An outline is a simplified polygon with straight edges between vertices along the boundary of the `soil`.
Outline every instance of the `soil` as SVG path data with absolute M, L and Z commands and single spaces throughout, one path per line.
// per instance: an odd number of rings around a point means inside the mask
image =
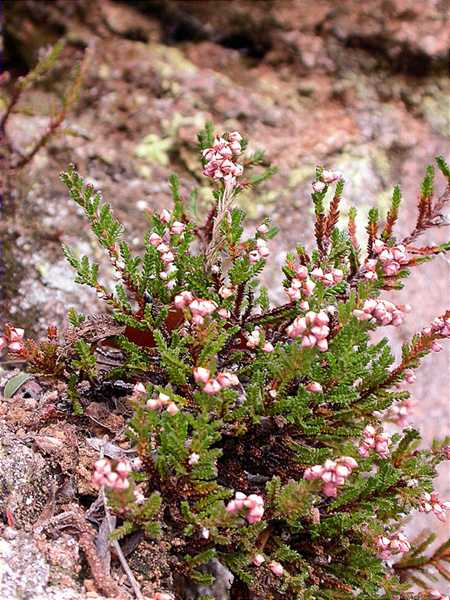
M 344 207 L 357 206 L 362 242 L 364 217 L 374 203 L 386 211 L 393 185 L 400 182 L 404 196 L 399 234 L 408 232 L 414 224 L 417 192 L 425 168 L 437 154 L 449 155 L 448 69 L 445 3 L 435 0 L 341 1 L 259 0 L 201 2 L 166 0 L 92 3 L 87 0 L 6 0 L 4 15 L 5 60 L 13 81 L 35 63 L 41 49 L 65 34 L 68 42 L 54 75 L 25 94 L 7 127 L 16 152 L 26 152 L 47 126 L 49 113 L 58 100 L 69 69 L 89 45 L 93 54 L 78 101 L 59 131 L 24 170 L 14 173 L 2 206 L 0 271 L 2 275 L 0 324 L 9 321 L 25 327 L 27 336 L 42 336 L 50 323 L 64 328 L 69 306 L 90 314 L 102 311 L 93 292 L 73 284 L 72 273 L 62 254 L 61 243 L 102 260 L 77 207 L 70 200 L 57 174 L 72 162 L 103 193 L 125 225 L 132 245 L 139 250 L 147 212 L 169 205 L 167 177 L 173 170 L 179 175 L 185 197 L 195 187 L 199 188 L 200 211 L 206 211 L 210 200 L 199 174 L 195 135 L 204 122 L 211 119 L 219 130 L 237 130 L 250 139 L 252 148 L 262 148 L 280 170 L 257 195 L 242 195 L 241 204 L 249 213 L 251 227 L 269 215 L 282 233 L 271 245 L 274 266 L 263 275 L 275 301 L 281 301 L 279 268 L 288 250 L 299 242 L 310 243 L 311 218 L 310 187 L 316 163 L 342 170 L 347 181 Z M 79 536 L 74 525 L 62 534 L 58 524 L 37 533 L 41 524 L 79 497 L 94 498 L 89 475 L 98 452 L 86 440 L 107 438 L 124 450 L 123 423 L 108 424 L 87 418 L 81 427 L 64 419 L 63 390 L 51 390 L 44 383 L 32 380 L 11 399 L 0 400 L 0 461 L 6 461 L 3 446 L 24 457 L 21 474 L 40 472 L 5 501 L 0 488 L 0 513 L 15 515 L 5 530 L 0 556 L 11 556 L 21 534 L 42 562 L 42 590 L 24 597 L 35 600 L 55 585 L 81 598 L 95 591 L 86 564 L 79 568 Z M 425 362 L 412 389 L 417 402 L 412 422 L 422 430 L 425 444 L 449 431 L 450 357 L 448 347 Z M 399 295 L 414 308 L 402 327 L 388 332 L 398 352 L 401 343 L 447 308 L 450 296 L 449 262 L 443 256 L 424 266 Z M 443 540 L 446 532 L 428 517 L 414 520 L 412 531 L 432 526 Z M 0 588 L 0 597 L 18 598 L 28 584 L 9 582 L 8 593 Z M 449 236 L 445 228 L 423 236 L 424 244 L 445 241 Z M 438 486 L 443 495 L 450 496 L 450 471 L 441 471 Z M 126 587 L 120 567 L 114 566 L 112 579 Z M 10 87 L 0 89 L 0 111 L 5 107 Z M 104 262 L 104 279 L 111 282 L 112 274 Z M 15 481 L 12 462 L 4 472 Z M 41 474 L 48 485 L 42 496 Z

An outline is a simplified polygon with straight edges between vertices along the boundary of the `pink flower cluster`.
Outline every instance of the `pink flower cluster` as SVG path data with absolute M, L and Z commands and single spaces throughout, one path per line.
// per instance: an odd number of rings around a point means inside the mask
M 93 475 L 93 483 L 99 486 L 104 486 L 119 491 L 128 489 L 130 484 L 128 478 L 128 476 L 132 470 L 130 463 L 126 461 L 119 461 L 114 470 L 109 459 L 101 459 L 95 462 L 95 469 Z
M 250 251 L 248 255 L 250 263 L 253 264 L 264 258 L 266 258 L 270 255 L 270 251 L 268 247 L 265 239 L 261 238 L 257 238 L 255 244 L 256 242 L 256 247 L 254 250 Z
M 159 275 L 161 279 L 165 280 L 169 279 L 170 275 L 171 275 L 177 271 L 177 267 L 173 264 L 175 260 L 175 256 L 173 251 L 169 245 L 162 240 L 161 236 L 153 232 L 149 237 L 149 243 L 155 247 L 160 254 L 161 259 L 164 264 L 165 270 L 161 271 Z M 167 287 L 171 290 L 175 286 L 175 282 L 176 281 L 172 280 L 167 283 Z
M 394 423 L 400 427 L 404 427 L 408 424 L 408 420 L 411 415 L 416 403 L 413 399 L 409 398 L 399 400 L 399 401 L 392 405 L 387 414 L 386 419 Z
M 445 511 L 450 510 L 450 501 L 444 501 L 440 500 L 438 492 L 434 491 L 431 494 L 426 491 L 420 501 L 419 510 L 421 512 L 429 513 L 431 512 L 441 521 L 445 522 Z
M 303 297 L 307 297 L 311 296 L 316 286 L 316 285 L 309 276 L 308 270 L 303 264 L 295 268 L 295 272 L 296 276 L 290 281 L 290 287 L 285 290 L 291 301 L 298 301 Z
M 262 341 L 260 327 L 256 326 L 251 333 L 246 335 L 247 343 L 247 347 L 253 349 L 259 347 Z M 274 346 L 266 340 L 262 346 L 262 351 L 269 353 L 274 351 Z
M 447 445 L 442 448 L 443 455 L 444 454 L 446 456 L 447 460 L 450 460 L 450 445 Z
M 247 508 L 246 520 L 251 524 L 258 522 L 262 519 L 264 512 L 264 501 L 262 497 L 256 494 L 251 494 L 248 496 L 241 492 L 236 492 L 235 498 L 228 503 L 226 507 L 226 511 L 233 514 L 242 510 L 242 509 Z
M 342 178 L 342 174 L 337 171 L 327 170 L 323 170 L 321 176 L 321 180 L 315 181 L 312 185 L 314 192 L 320 193 L 325 189 L 326 185 L 338 180 Z
M 386 459 L 389 455 L 389 450 L 390 440 L 388 435 L 382 431 L 378 431 L 371 425 L 367 425 L 363 432 L 363 438 L 359 445 L 358 450 L 360 456 L 365 457 L 369 456 L 369 451 L 372 450 L 377 453 L 381 457 Z
M 404 372 L 404 381 L 409 384 L 413 384 L 416 380 L 416 377 L 414 371 L 411 369 L 406 369 Z
M 189 308 L 192 316 L 192 322 L 197 325 L 203 325 L 205 317 L 211 315 L 217 308 L 217 304 L 210 300 L 195 298 L 190 291 L 184 291 L 174 297 L 174 302 L 175 306 L 180 309 Z
M 439 318 L 434 319 L 430 327 L 425 328 L 422 332 L 426 335 L 437 335 L 441 337 L 450 337 L 450 318 L 437 317 Z M 442 350 L 442 345 L 435 340 L 434 339 L 431 345 L 431 350 L 435 352 Z
M 23 350 L 24 346 L 23 340 L 24 336 L 24 329 L 20 328 L 16 328 L 8 325 L 5 328 L 4 335 L 0 337 L 0 353 L 4 348 L 8 348 L 11 353 L 17 353 Z
M 306 348 L 316 347 L 321 351 L 325 351 L 329 348 L 327 338 L 330 332 L 328 325 L 329 321 L 328 315 L 323 310 L 318 313 L 309 310 L 304 317 L 297 317 L 287 329 L 288 336 L 292 338 L 301 337 L 301 347 Z
M 239 385 L 239 379 L 235 374 L 228 372 L 221 372 L 216 375 L 216 377 L 211 377 L 210 369 L 203 367 L 196 367 L 193 371 L 195 382 L 204 384 L 203 391 L 209 395 L 213 395 L 219 392 L 223 389 L 225 389 Z
M 373 280 L 377 279 L 376 267 L 379 260 L 380 261 L 383 272 L 386 276 L 395 276 L 400 270 L 402 266 L 408 263 L 408 258 L 405 246 L 401 244 L 397 246 L 389 247 L 381 240 L 377 239 L 373 245 L 373 252 L 377 255 L 377 259 L 368 259 L 365 264 L 367 270 L 364 276 L 368 279 Z
M 228 134 L 226 139 L 223 137 L 215 137 L 212 147 L 203 150 L 202 155 L 207 162 L 203 169 L 203 174 L 216 180 L 222 180 L 226 183 L 234 185 L 237 177 L 241 176 L 243 172 L 243 167 L 235 162 L 236 157 L 240 155 L 242 151 L 241 143 L 242 137 L 239 132 L 235 131 Z
M 177 406 L 170 398 L 166 393 L 160 392 L 157 398 L 152 398 L 147 401 L 146 405 L 149 409 L 154 410 L 165 408 L 166 412 L 171 416 L 176 415 L 179 411 Z
M 305 480 L 310 480 L 321 479 L 324 483 L 321 490 L 324 495 L 330 497 L 337 497 L 337 488 L 343 485 L 351 474 L 353 469 L 358 466 L 356 460 L 348 456 L 343 456 L 335 460 L 326 460 L 323 465 L 316 465 L 306 469 L 303 476 Z
M 342 270 L 337 268 L 333 268 L 329 270 L 324 272 L 322 268 L 318 267 L 311 271 L 311 276 L 317 280 L 321 282 L 327 287 L 329 287 L 342 281 L 344 277 L 344 274 Z
M 411 549 L 410 543 L 406 536 L 399 532 L 389 535 L 391 536 L 381 535 L 376 538 L 376 545 L 378 552 L 378 557 L 384 560 L 387 560 L 398 554 L 407 552 Z
M 406 313 L 410 312 L 411 308 L 410 305 L 396 305 L 386 300 L 381 300 L 369 299 L 364 302 L 362 309 L 355 309 L 352 314 L 360 321 L 370 320 L 375 322 L 379 325 L 389 325 L 398 326 L 402 324 Z

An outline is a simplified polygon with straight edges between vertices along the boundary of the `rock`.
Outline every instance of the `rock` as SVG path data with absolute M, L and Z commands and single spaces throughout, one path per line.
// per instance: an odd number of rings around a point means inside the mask
M 31 600 L 43 593 L 49 580 L 49 567 L 43 555 L 38 549 L 31 536 L 21 532 L 14 540 L 0 539 L 0 598 L 11 600 Z
M 184 600 L 197 600 L 197 598 L 206 596 L 214 599 L 215 600 L 229 600 L 230 596 L 229 592 L 235 577 L 224 565 L 214 558 L 198 570 L 216 577 L 214 582 L 211 586 L 203 585 L 199 585 L 193 586 L 184 590 Z
M 39 454 L 34 452 L 14 436 L 4 424 L 0 423 L 0 514 L 4 520 L 12 519 L 14 526 L 21 527 L 32 524 L 36 521 L 47 503 L 52 486 L 53 476 L 44 458 Z
M 70 577 L 75 575 L 79 568 L 78 559 L 78 546 L 75 540 L 69 536 L 64 535 L 58 540 L 46 543 L 36 539 L 30 534 L 18 531 L 12 540 L 10 535 L 0 537 L 0 600 L 88 600 L 89 596 L 75 588 L 76 584 Z M 40 546 L 47 550 L 51 547 L 51 552 L 48 560 Z M 62 580 L 61 571 L 67 571 L 66 580 Z M 107 600 L 99 595 L 95 595 L 96 600 Z M 59 581 L 66 585 L 62 586 L 53 585 Z M 57 577 L 53 574 L 52 570 L 57 570 Z

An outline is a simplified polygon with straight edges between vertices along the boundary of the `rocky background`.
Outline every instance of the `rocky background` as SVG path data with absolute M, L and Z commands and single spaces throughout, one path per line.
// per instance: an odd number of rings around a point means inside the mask
M 84 254 L 99 254 L 82 218 L 57 177 L 70 161 L 96 186 L 101 189 L 127 227 L 129 239 L 139 249 L 147 211 L 168 205 L 168 174 L 178 172 L 186 195 L 194 186 L 199 188 L 200 210 L 207 210 L 209 199 L 200 175 L 194 135 L 206 120 L 214 120 L 218 130 L 238 129 L 280 169 L 259 195 L 244 195 L 240 201 L 255 224 L 268 214 L 282 231 L 272 245 L 275 267 L 265 275 L 275 300 L 281 299 L 276 271 L 287 251 L 300 241 L 310 242 L 311 206 L 308 195 L 316 163 L 343 171 L 346 178 L 345 205 L 359 208 L 362 240 L 364 218 L 371 204 L 386 209 L 394 183 L 401 183 L 404 199 L 400 232 L 405 234 L 414 223 L 418 187 L 426 166 L 438 154 L 449 155 L 449 102 L 446 2 L 438 0 L 314 0 L 182 0 L 100 0 L 5 0 L 3 18 L 4 65 L 14 79 L 28 71 L 44 48 L 65 36 L 68 44 L 52 76 L 24 96 L 7 129 L 16 151 L 25 152 L 45 129 L 71 65 L 90 47 L 92 56 L 79 100 L 59 132 L 25 169 L 11 177 L 1 205 L 0 323 L 8 320 L 26 327 L 27 335 L 41 335 L 49 323 L 63 325 L 68 306 L 90 313 L 100 309 L 90 291 L 74 286 L 71 271 L 61 253 L 61 241 Z M 418 403 L 413 420 L 423 431 L 426 443 L 449 430 L 449 348 L 425 362 L 413 390 Z M 402 328 L 391 333 L 397 346 L 448 306 L 450 295 L 449 262 L 441 256 L 431 265 L 425 265 L 400 295 L 414 307 Z M 448 240 L 448 231 L 430 232 L 424 243 Z M 439 484 L 443 493 L 450 494 L 449 472 L 442 472 Z M 42 556 L 43 590 L 47 584 L 49 557 Z M 5 108 L 9 87 L 0 88 L 0 112 Z M 0 399 L 0 413 L 7 422 L 11 406 Z M 17 433 L 18 422 L 10 419 L 9 428 Z M 7 551 L 13 553 L 17 542 L 10 539 Z M 5 468 L 0 446 L 0 473 Z M 422 524 L 436 526 L 428 516 Z M 35 514 L 24 521 L 34 524 Z M 76 564 L 76 547 L 71 556 Z

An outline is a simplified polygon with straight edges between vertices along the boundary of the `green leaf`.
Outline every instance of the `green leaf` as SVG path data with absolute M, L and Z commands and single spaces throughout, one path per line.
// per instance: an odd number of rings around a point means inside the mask
M 33 377 L 31 374 L 20 372 L 8 380 L 4 388 L 3 395 L 5 399 L 9 399 L 13 397 L 24 383 Z

